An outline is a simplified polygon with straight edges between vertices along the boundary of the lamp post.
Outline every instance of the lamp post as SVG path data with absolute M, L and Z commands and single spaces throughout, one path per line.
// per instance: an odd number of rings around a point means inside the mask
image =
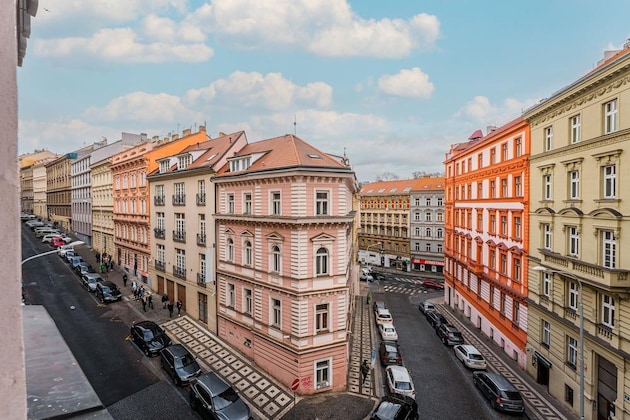
M 560 270 L 557 270 L 541 266 L 536 266 L 531 269 L 536 271 L 562 275 L 578 282 L 579 286 L 579 358 L 580 362 L 579 373 L 579 416 L 580 420 L 584 420 L 585 416 L 585 395 L 584 397 L 585 388 L 584 347 L 584 320 L 583 297 L 583 283 L 577 276 L 572 273 Z
M 58 253 L 58 249 L 53 249 L 53 250 L 34 255 L 26 258 L 27 259 L 22 260 L 21 265 L 23 265 L 27 262 L 41 257 L 53 254 Z M 82 241 L 75 241 L 70 243 L 67 245 L 73 247 L 75 246 L 82 245 L 85 243 Z
M 376 246 L 381 245 L 382 248 L 382 243 L 380 242 L 378 242 L 371 245 L 368 245 L 366 249 L 366 252 L 368 252 L 368 257 L 369 259 L 369 249 Z M 368 266 L 370 266 L 370 261 L 368 260 Z M 382 254 L 382 251 L 381 252 Z

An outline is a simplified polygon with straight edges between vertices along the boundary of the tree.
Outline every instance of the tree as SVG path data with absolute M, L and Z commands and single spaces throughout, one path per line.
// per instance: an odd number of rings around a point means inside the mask
M 445 175 L 444 174 L 440 172 L 436 172 L 430 173 L 423 171 L 416 171 L 412 173 L 412 178 L 417 179 L 427 177 L 442 177 Z
M 375 180 L 378 182 L 383 181 L 387 181 L 396 180 L 400 179 L 399 176 L 391 172 L 387 171 L 386 171 L 378 175 L 377 175 Z

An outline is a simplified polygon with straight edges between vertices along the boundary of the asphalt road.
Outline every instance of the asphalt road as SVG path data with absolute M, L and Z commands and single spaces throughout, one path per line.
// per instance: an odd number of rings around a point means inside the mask
M 455 357 L 452 348 L 443 345 L 423 315 L 418 309 L 419 302 L 423 300 L 443 296 L 443 291 L 425 290 L 418 286 L 393 279 L 393 275 L 387 275 L 388 279 L 373 283 L 371 287 L 373 299 L 384 301 L 392 314 L 399 338 L 399 343 L 405 366 L 410 372 L 416 388 L 416 399 L 421 417 L 426 419 L 457 420 L 465 417 L 477 419 L 513 419 L 513 416 L 494 411 L 472 383 L 472 373 L 464 367 Z M 403 288 L 388 287 L 397 284 L 405 283 Z M 380 336 L 375 331 L 376 344 L 380 343 Z M 384 369 L 380 375 L 384 380 Z M 386 387 L 383 383 L 383 390 L 386 391 Z M 400 293 L 392 292 L 397 289 Z
M 73 354 L 103 404 L 115 419 L 197 419 L 197 415 L 191 411 L 186 399 L 187 393 L 173 385 L 160 369 L 158 358 L 148 359 L 127 339 L 130 325 L 138 316 L 127 304 L 120 302 L 107 305 L 100 304 L 95 297 L 81 286 L 80 279 L 61 258 L 54 254 L 25 263 L 23 267 L 23 279 L 26 304 L 43 305 L 48 311 Z M 23 226 L 22 237 L 22 248 L 23 258 L 50 250 L 48 245 L 43 243 L 27 228 Z

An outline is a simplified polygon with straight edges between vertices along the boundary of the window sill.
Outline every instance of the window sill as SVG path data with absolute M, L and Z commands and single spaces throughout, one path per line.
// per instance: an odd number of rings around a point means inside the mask
M 575 371 L 576 369 L 576 365 L 573 364 L 567 361 L 566 363 L 565 361 L 565 365 L 571 369 Z
M 548 349 L 550 349 L 550 345 L 548 343 L 542 342 L 541 341 L 540 345 L 545 348 Z
M 621 202 L 621 200 L 616 198 L 601 198 L 599 199 L 592 200 L 595 202 L 598 203 L 617 203 L 617 204 Z

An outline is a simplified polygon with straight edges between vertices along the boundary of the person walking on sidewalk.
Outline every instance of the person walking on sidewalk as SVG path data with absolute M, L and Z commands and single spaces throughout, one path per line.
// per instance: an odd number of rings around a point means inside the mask
M 183 306 L 182 300 L 178 299 L 177 304 L 178 316 L 181 316 L 181 310 Z
M 128 279 L 127 274 L 125 273 L 122 278 L 124 287 L 126 287 L 126 286 Z
M 150 293 L 147 297 L 147 304 L 150 309 L 154 309 L 153 303 L 152 296 Z
M 146 312 L 146 309 L 147 301 L 145 297 L 142 297 L 141 299 L 143 311 Z
M 167 306 L 169 313 L 169 317 L 172 317 L 174 308 L 174 306 L 173 302 L 169 300 Z
M 365 382 L 366 379 L 370 369 L 367 360 L 363 360 L 361 367 L 362 383 Z
M 166 309 L 167 303 L 169 300 L 168 296 L 165 292 L 162 296 L 161 300 L 163 304 L 163 309 Z

